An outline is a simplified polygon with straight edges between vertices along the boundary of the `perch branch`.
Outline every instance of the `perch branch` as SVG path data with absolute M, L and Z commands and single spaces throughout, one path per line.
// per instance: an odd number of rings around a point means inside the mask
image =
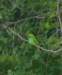
M 56 50 L 49 50 L 39 46 L 40 45 L 34 45 L 35 47 L 46 52 L 55 53 L 61 52 L 62 50 L 62 48 L 55 51 Z M 20 35 L 20 34 L 9 28 L 8 27 L 8 31 L 9 31 L 13 34 L 19 38 L 23 41 L 27 42 L 28 44 L 28 40 L 27 40 Z

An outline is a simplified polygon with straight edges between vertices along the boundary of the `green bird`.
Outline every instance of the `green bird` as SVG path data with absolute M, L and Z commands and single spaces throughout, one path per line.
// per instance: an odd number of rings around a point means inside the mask
M 32 45 L 37 45 L 38 43 L 38 41 L 35 35 L 31 33 L 29 33 L 28 36 L 28 43 Z

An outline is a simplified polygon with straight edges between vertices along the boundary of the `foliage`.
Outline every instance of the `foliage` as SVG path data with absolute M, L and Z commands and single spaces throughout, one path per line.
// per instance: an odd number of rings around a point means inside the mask
M 57 10 L 57 0 L 0 0 L 0 75 L 62 75 L 62 52 L 56 54 L 43 51 L 33 45 L 38 45 L 46 49 L 47 50 L 52 50 L 54 51 L 60 48 L 62 49 L 62 38 L 60 29 L 59 24 Z M 21 39 L 17 36 L 14 35 L 9 29 L 9 28 L 20 34 Z M 61 3 L 60 5 L 60 9 L 62 7 Z M 21 37 L 22 35 L 23 37 L 23 38 Z M 5 26 L 7 27 L 4 27 Z

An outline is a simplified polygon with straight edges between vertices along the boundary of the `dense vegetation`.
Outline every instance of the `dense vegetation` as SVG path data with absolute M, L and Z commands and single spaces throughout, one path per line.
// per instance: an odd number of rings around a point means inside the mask
M 62 75 L 62 21 L 61 23 L 62 19 L 62 1 L 60 0 L 0 0 L 0 75 Z

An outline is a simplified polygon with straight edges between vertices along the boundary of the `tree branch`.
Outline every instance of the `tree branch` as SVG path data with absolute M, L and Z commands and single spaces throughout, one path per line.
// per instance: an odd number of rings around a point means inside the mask
M 62 34 L 62 23 L 60 15 L 60 5 L 59 7 L 60 3 L 60 0 L 57 0 L 57 13 L 59 22 L 59 26 L 61 31 L 61 36 Z
M 34 17 L 29 17 L 19 20 L 15 22 L 6 22 L 5 24 L 1 24 L 2 27 L 3 25 L 3 28 L 7 29 L 7 32 L 10 32 L 19 38 L 23 41 L 27 42 L 28 44 L 28 40 L 27 40 L 21 36 L 21 35 L 10 28 L 9 29 L 8 25 L 14 24 L 14 25 L 18 23 L 25 21 L 23 20 L 28 20 L 34 18 L 40 18 L 41 19 L 43 17 L 39 16 L 32 16 Z M 49 50 L 42 47 L 38 45 L 35 45 L 35 47 L 43 51 L 50 53 L 54 53 L 54 54 L 62 51 L 62 48 L 61 48 L 57 50 Z M 60 26 L 62 26 L 60 16 L 58 15 L 59 20 L 60 22 Z M 8 30 L 7 28 L 8 26 Z M 58 11 L 59 11 L 59 10 L 58 9 Z
M 43 51 L 50 53 L 55 53 L 53 54 L 61 52 L 62 50 L 62 48 L 59 49 L 55 51 L 56 50 L 49 50 L 39 46 L 40 45 L 34 45 L 35 47 Z M 28 44 L 28 40 L 27 40 L 20 35 L 20 34 L 9 28 L 8 27 L 8 31 L 9 31 L 13 34 L 19 38 L 23 41 L 27 42 Z
M 2 24 L 0 24 L 0 26 L 6 25 L 6 27 L 13 25 L 15 25 L 22 22 L 32 19 L 37 19 L 41 20 L 46 18 L 40 15 L 36 15 L 38 16 L 32 16 L 20 19 L 16 21 L 12 22 L 6 22 Z

